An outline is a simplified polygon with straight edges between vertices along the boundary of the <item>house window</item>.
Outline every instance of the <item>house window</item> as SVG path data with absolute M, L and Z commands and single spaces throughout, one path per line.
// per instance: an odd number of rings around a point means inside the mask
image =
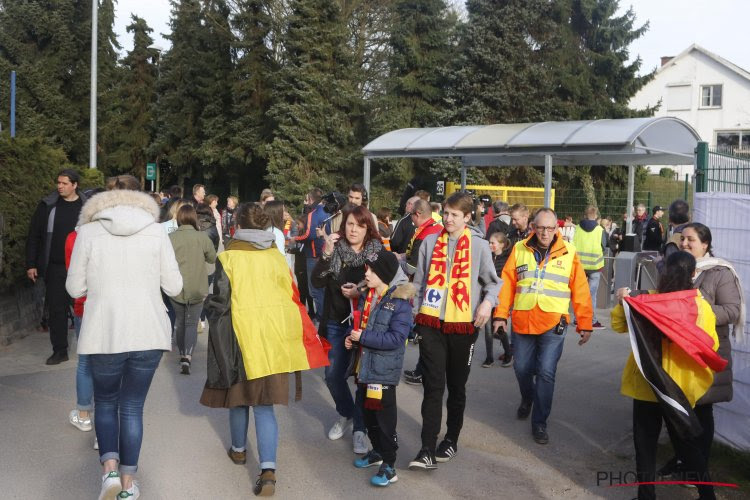
M 732 130 L 716 131 L 716 147 L 719 149 L 729 151 L 738 151 L 750 152 L 750 129 L 745 130 Z
M 692 86 L 689 84 L 669 84 L 666 88 L 666 107 L 667 111 L 674 111 L 691 110 L 691 102 Z
M 722 103 L 722 85 L 706 85 L 701 87 L 701 107 L 706 108 L 713 107 L 711 108 L 721 107 Z

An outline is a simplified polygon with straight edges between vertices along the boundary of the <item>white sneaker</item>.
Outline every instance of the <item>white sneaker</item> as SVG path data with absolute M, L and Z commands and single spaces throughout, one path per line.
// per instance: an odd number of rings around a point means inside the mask
M 366 434 L 361 431 L 355 431 L 353 434 L 353 452 L 356 454 L 364 454 L 368 452 L 369 448 L 367 442 Z
M 341 417 L 332 426 L 328 433 L 328 438 L 331 440 L 337 440 L 341 438 L 344 434 L 346 432 L 352 428 L 353 424 L 353 420 L 351 418 Z
M 121 477 L 117 471 L 112 471 L 102 477 L 102 486 L 98 500 L 113 500 L 117 499 L 122 489 Z
M 99 450 L 98 438 L 95 436 L 94 444 L 93 445 L 93 449 L 95 450 Z
M 92 430 L 92 425 L 90 417 L 84 419 L 80 417 L 79 409 L 75 409 L 70 412 L 69 417 L 69 422 L 74 426 L 83 432 L 87 432 Z
M 131 488 L 127 490 L 123 490 L 118 493 L 117 499 L 130 499 L 135 500 L 139 498 L 140 496 L 139 488 L 137 482 L 133 481 Z

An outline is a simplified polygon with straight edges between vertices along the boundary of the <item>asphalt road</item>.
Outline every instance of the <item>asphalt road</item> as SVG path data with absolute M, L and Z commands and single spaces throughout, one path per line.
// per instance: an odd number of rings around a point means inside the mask
M 336 416 L 320 370 L 303 374 L 303 401 L 276 408 L 280 429 L 276 497 L 286 499 L 391 498 L 407 499 L 442 498 L 634 498 L 634 487 L 609 487 L 609 478 L 634 470 L 630 400 L 619 394 L 620 374 L 629 350 L 627 337 L 602 329 L 585 346 L 577 346 L 578 336 L 569 332 L 558 369 L 554 404 L 548 426 L 550 444 L 542 446 L 532 441 L 529 421 L 516 421 L 515 411 L 520 399 L 513 368 L 480 368 L 486 349 L 480 337 L 467 389 L 467 405 L 457 458 L 431 472 L 412 472 L 405 467 L 419 449 L 421 386 L 398 385 L 399 454 L 396 466 L 400 481 L 382 490 L 368 485 L 373 470 L 356 470 L 352 465 L 351 437 L 329 442 L 326 432 Z M 81 432 L 69 424 L 66 417 L 75 404 L 75 360 L 50 368 L 43 364 L 50 351 L 46 334 L 34 333 L 0 351 L 0 499 L 97 498 L 100 482 L 98 455 L 92 448 L 94 434 Z M 145 404 L 144 438 L 137 477 L 144 499 L 234 499 L 251 497 L 258 467 L 252 418 L 249 434 L 248 465 L 233 465 L 225 454 L 229 444 L 228 411 L 205 408 L 197 402 L 205 380 L 206 335 L 200 335 L 191 376 L 179 375 L 176 353 L 165 354 Z M 673 486 L 659 488 L 660 498 L 695 498 L 694 490 Z M 405 369 L 413 367 L 418 356 L 418 347 L 408 345 Z M 502 348 L 495 342 L 496 356 Z M 599 318 L 609 318 L 604 310 Z

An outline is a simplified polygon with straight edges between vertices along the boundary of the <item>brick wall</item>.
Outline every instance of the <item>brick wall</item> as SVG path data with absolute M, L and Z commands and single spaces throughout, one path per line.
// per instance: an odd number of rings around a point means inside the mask
M 31 286 L 20 286 L 12 293 L 4 293 L 0 294 L 0 345 L 7 345 L 18 339 L 26 336 L 39 322 L 40 316 L 40 312 L 35 304 L 34 297 L 34 288 Z

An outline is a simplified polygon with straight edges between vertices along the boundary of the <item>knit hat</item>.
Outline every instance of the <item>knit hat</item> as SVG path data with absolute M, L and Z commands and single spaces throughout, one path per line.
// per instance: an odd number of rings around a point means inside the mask
M 391 251 L 381 250 L 378 252 L 367 257 L 366 265 L 386 284 L 390 284 L 390 283 L 396 275 L 399 268 L 399 263 L 397 258 Z

